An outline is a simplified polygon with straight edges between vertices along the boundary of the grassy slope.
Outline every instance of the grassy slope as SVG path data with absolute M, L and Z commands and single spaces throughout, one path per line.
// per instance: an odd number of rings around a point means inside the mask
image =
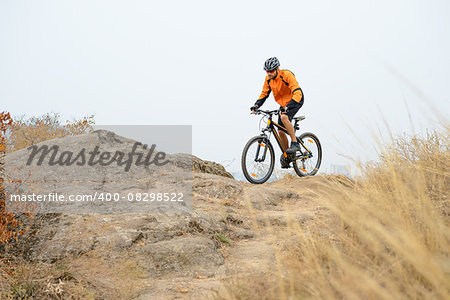
M 218 294 L 218 299 L 280 299 L 318 298 L 327 299 L 450 299 L 450 232 L 449 228 L 450 148 L 448 131 L 444 133 L 433 133 L 425 137 L 404 137 L 396 139 L 392 145 L 382 150 L 379 162 L 363 166 L 363 176 L 353 181 L 340 177 L 330 177 L 320 186 L 313 187 L 317 202 L 326 209 L 312 226 L 307 226 L 291 220 L 285 231 L 272 230 L 284 247 L 278 247 L 279 269 L 266 276 L 256 278 L 241 278 L 230 283 Z M 304 194 L 304 187 L 296 187 L 292 184 L 299 179 L 284 180 L 283 185 Z

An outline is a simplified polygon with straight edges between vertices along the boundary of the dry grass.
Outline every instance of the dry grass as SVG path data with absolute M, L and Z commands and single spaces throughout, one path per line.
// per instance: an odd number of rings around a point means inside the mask
M 450 154 L 449 129 L 444 132 L 433 132 L 424 137 L 399 137 L 389 146 L 381 150 L 379 161 L 362 167 L 362 176 L 353 181 L 332 176 L 316 196 L 318 203 L 326 209 L 308 226 L 291 221 L 287 229 L 275 231 L 283 246 L 277 249 L 282 268 L 269 275 L 256 278 L 240 278 L 227 284 L 218 299 L 309 299 L 450 299 L 450 212 L 448 199 L 450 184 Z
M 20 259 L 15 258 L 10 260 L 0 268 L 0 299 L 95 299 L 95 294 L 86 288 L 87 283 L 82 281 L 78 276 L 74 274 L 70 266 L 61 262 L 57 264 L 35 263 L 30 263 Z
M 0 299 L 132 299 L 138 296 L 139 292 L 146 288 L 145 280 L 146 274 L 133 259 L 121 257 L 114 259 L 109 259 L 94 253 L 87 254 L 67 261 L 63 260 L 56 263 L 29 262 L 16 258 L 0 264 Z

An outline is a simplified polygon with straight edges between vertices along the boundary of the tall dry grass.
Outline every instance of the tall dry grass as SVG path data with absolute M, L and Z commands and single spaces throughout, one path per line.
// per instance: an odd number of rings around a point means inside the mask
M 283 242 L 285 247 L 279 248 L 276 256 L 281 257 L 281 272 L 269 276 L 231 282 L 219 298 L 236 299 L 302 299 L 306 298 L 323 299 L 450 299 L 450 207 L 449 203 L 450 175 L 450 153 L 449 128 L 442 132 L 431 132 L 425 136 L 401 137 L 395 139 L 393 143 L 381 150 L 379 160 L 362 166 L 362 176 L 354 180 L 329 179 L 317 193 L 316 201 L 327 209 L 308 226 L 291 221 L 287 230 L 277 232 L 278 240 Z

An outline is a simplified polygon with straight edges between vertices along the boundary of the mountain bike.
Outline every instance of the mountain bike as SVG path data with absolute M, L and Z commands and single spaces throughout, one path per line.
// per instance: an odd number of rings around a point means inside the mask
M 282 152 L 281 161 L 282 165 L 289 166 L 291 162 L 296 173 L 299 177 L 307 176 L 311 176 L 317 173 L 321 163 L 322 155 L 321 145 L 318 138 L 312 133 L 308 132 L 303 133 L 297 137 L 301 150 L 291 154 L 287 154 L 276 128 L 286 129 L 272 120 L 272 117 L 279 114 L 279 110 L 266 111 L 260 110 L 256 110 L 255 115 L 263 115 L 262 120 L 267 119 L 267 126 L 261 129 L 261 134 L 250 139 L 246 144 L 242 152 L 241 165 L 245 178 L 250 182 L 256 184 L 261 184 L 267 181 L 272 174 L 275 164 L 275 156 L 274 149 L 269 139 L 273 133 Z M 304 120 L 306 116 L 301 116 L 292 118 L 295 132 L 299 129 L 299 121 Z

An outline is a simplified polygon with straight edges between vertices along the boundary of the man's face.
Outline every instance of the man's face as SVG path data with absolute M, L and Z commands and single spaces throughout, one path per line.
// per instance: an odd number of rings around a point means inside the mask
M 273 79 L 277 76 L 278 70 L 278 68 L 272 71 L 266 71 L 269 78 L 269 79 Z

